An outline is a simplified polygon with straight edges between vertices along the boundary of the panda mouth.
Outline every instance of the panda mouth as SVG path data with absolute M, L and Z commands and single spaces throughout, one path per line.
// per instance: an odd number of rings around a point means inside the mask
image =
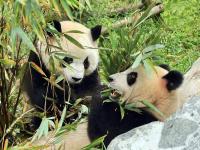
M 120 98 L 122 96 L 122 92 L 120 92 L 120 91 L 116 89 L 112 89 L 111 92 L 111 96 L 110 94 L 111 98 L 115 99 L 118 98 Z

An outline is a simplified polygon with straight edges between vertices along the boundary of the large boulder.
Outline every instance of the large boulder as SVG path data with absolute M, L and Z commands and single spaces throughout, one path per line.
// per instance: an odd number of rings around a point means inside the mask
M 183 108 L 176 113 L 170 118 L 165 122 L 155 122 L 139 127 L 119 136 L 112 141 L 107 150 L 162 150 L 166 149 L 175 150 L 200 150 L 200 96 L 197 96 L 190 99 L 183 107 Z
M 183 84 L 179 92 L 179 98 L 186 102 L 181 109 L 164 122 L 154 122 L 134 129 L 115 138 L 109 145 L 108 150 L 200 150 L 200 66 L 200 59 L 198 59 L 193 65 L 191 69 L 184 75 L 185 79 Z

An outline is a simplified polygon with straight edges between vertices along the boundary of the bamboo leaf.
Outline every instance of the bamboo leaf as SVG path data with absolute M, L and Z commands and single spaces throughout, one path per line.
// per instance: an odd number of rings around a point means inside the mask
M 84 47 L 75 39 L 73 37 L 66 34 L 64 34 L 65 38 L 66 38 L 72 43 L 78 47 L 82 49 L 84 49 Z
M 84 32 L 77 30 L 71 30 L 66 32 L 67 33 L 76 33 L 83 34 Z
M 56 83 L 58 83 L 62 81 L 63 79 L 64 81 L 64 77 L 65 76 L 62 75 L 58 76 L 55 82 Z
M 154 70 L 154 66 L 153 65 L 149 59 L 145 59 L 147 60 L 143 60 L 144 67 L 146 72 L 149 77 L 150 77 L 150 76 Z
M 47 118 L 44 125 L 44 130 L 42 136 L 38 138 L 41 138 L 44 134 L 45 138 L 48 134 L 49 128 L 49 120 Z
M 130 67 L 134 69 L 135 68 L 139 66 L 140 62 L 141 62 L 143 57 L 142 53 L 140 53 L 136 58 L 132 66 Z
M 108 97 L 110 94 L 112 90 L 111 89 L 108 89 L 101 91 L 101 96 L 104 97 Z
M 87 106 L 83 105 L 81 105 L 80 112 L 81 110 L 81 114 L 88 114 L 89 111 Z
M 54 26 L 49 23 L 47 23 L 47 26 L 46 31 L 50 32 L 51 33 L 55 34 L 59 36 L 61 36 L 61 33 L 57 31 L 57 30 Z
M 85 0 L 86 3 L 90 10 L 92 9 L 91 5 L 89 0 Z
M 54 130 L 55 128 L 55 123 L 51 120 L 49 119 L 51 118 L 47 118 L 50 120 L 48 120 L 49 124 L 49 126 L 53 128 Z
M 40 126 L 37 131 L 38 131 L 37 138 L 38 139 L 40 139 L 42 136 L 42 134 L 43 136 L 47 127 L 48 128 L 48 121 L 46 119 L 48 118 L 44 117 L 42 120 L 41 124 L 40 125 Z M 48 129 L 47 129 L 47 130 L 48 130 Z
M 0 64 L 2 64 L 8 66 L 12 66 L 16 64 L 15 61 L 6 57 L 4 59 L 0 59 Z
M 61 12 L 60 5 L 58 1 L 59 0 L 51 0 L 51 2 L 53 5 L 55 9 L 59 15 L 60 16 L 61 16 Z
M 56 134 L 59 132 L 62 126 L 65 119 L 66 113 L 67 111 L 66 104 L 62 112 L 61 119 L 59 120 L 58 127 L 56 131 Z
M 124 118 L 125 112 L 122 106 L 119 104 L 121 117 L 121 120 Z
M 32 19 L 31 17 L 31 22 L 33 30 L 39 38 L 42 42 L 45 38 L 44 37 L 43 31 L 41 26 L 37 20 L 37 18 L 33 17 Z
M 47 77 L 45 73 L 43 71 L 38 65 L 33 62 L 30 62 L 31 67 L 32 67 L 38 72 L 42 75 L 46 77 Z
M 102 102 L 104 103 L 109 103 L 114 102 L 110 99 L 107 99 Z
M 156 45 L 152 45 L 147 47 L 143 50 L 144 53 L 148 53 L 153 51 L 154 50 L 164 48 L 164 45 L 160 44 L 154 44 Z
M 152 110 L 156 112 L 163 117 L 164 117 L 164 114 L 157 108 L 151 103 L 150 102 L 146 100 L 143 100 L 140 102 Z
M 17 35 L 18 36 L 23 40 L 21 41 L 29 47 L 29 48 L 35 52 L 36 52 L 36 50 L 32 42 L 27 35 L 20 27 L 17 27 L 13 29 L 11 33 L 11 34 L 14 38 L 12 39 L 15 40 Z
M 99 145 L 103 143 L 104 140 L 107 135 L 103 136 L 97 139 L 90 144 L 81 149 L 82 150 L 90 150 L 91 148 L 95 148 L 94 147 Z
M 64 91 L 64 88 L 63 88 L 59 85 L 54 82 L 54 84 L 53 85 L 57 88 L 63 91 Z
M 73 16 L 70 8 L 66 0 L 60 0 L 61 4 L 65 11 L 67 15 L 70 19 L 71 20 L 73 20 Z

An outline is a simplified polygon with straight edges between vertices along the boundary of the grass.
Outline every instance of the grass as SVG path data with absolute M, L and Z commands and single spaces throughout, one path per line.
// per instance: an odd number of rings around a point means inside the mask
M 200 20 L 199 15 L 200 5 L 200 1 L 196 0 L 186 1 L 188 0 L 177 0 L 173 2 L 170 2 L 169 0 L 165 2 L 166 8 L 165 13 L 164 11 L 163 17 L 165 20 L 166 26 L 169 28 L 163 31 L 163 37 L 162 41 L 166 46 L 166 56 L 165 61 L 170 63 L 173 67 L 178 69 L 184 72 L 188 70 L 192 64 L 200 55 L 200 23 L 199 25 Z
M 173 69 L 177 69 L 183 72 L 187 71 L 195 60 L 200 56 L 200 23 L 199 25 L 200 19 L 199 14 L 200 6 L 200 1 L 196 0 L 186 1 L 188 0 L 176 0 L 172 1 L 168 0 L 164 0 L 165 11 L 161 14 L 164 21 L 160 28 L 160 43 L 164 44 L 165 48 L 161 51 L 157 57 L 158 59 L 154 62 L 161 63 L 165 63 L 170 65 Z M 123 18 L 121 17 L 127 17 L 132 14 L 129 12 L 122 16 L 115 16 L 111 18 L 104 12 L 108 12 L 114 8 L 125 6 L 131 3 L 131 0 L 127 1 L 118 0 L 114 1 L 106 0 L 98 1 L 92 2 L 93 13 L 94 14 L 87 19 L 87 25 L 90 26 L 97 24 L 101 24 L 105 26 L 110 26 L 114 22 Z M 153 24 L 152 20 L 148 20 L 143 27 L 146 32 L 152 33 L 159 27 Z M 99 46 L 105 46 L 106 39 L 103 43 L 102 41 Z M 112 33 L 111 31 L 110 36 L 115 36 L 116 32 Z M 124 33 L 125 36 L 128 33 Z

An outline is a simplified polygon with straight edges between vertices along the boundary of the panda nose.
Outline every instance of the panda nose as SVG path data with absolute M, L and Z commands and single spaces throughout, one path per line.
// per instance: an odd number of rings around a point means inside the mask
M 111 82 L 115 80 L 111 77 L 108 77 L 108 81 Z
M 72 77 L 72 79 L 76 82 L 81 80 L 83 78 L 78 78 Z

